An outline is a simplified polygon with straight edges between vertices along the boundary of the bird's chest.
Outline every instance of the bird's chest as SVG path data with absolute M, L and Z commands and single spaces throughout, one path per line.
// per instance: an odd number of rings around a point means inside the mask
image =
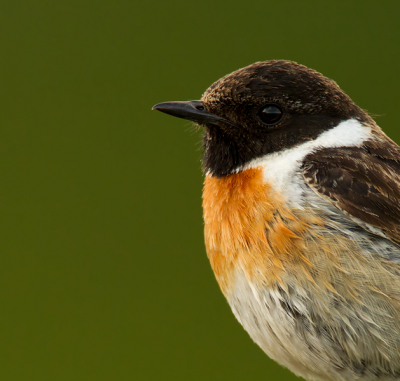
M 218 282 L 224 294 L 228 296 L 234 284 L 236 273 L 240 270 L 250 281 L 264 285 L 268 285 L 281 282 L 280 275 L 284 267 L 283 262 L 298 262 L 305 266 L 310 262 L 303 256 L 304 243 L 303 236 L 309 228 L 311 223 L 317 223 L 315 216 L 305 213 L 301 215 L 293 211 L 283 203 L 281 195 L 277 192 L 264 180 L 262 167 L 258 167 L 222 178 L 206 176 L 203 194 L 203 205 L 205 228 L 205 240 L 208 257 Z
M 322 225 L 316 215 L 307 211 L 301 213 L 284 204 L 282 195 L 275 191 L 271 185 L 264 180 L 263 168 L 255 168 L 220 179 L 208 176 L 205 180 L 203 199 L 206 250 L 215 276 L 235 315 L 254 340 L 273 358 L 288 366 L 297 360 L 289 355 L 287 349 L 297 347 L 290 335 L 294 333 L 293 317 L 284 308 L 286 302 L 281 302 L 281 291 L 293 288 L 291 284 L 293 278 L 305 283 L 312 279 L 313 263 L 315 253 L 306 238 L 313 234 L 312 230 Z M 299 343 L 299 351 L 303 344 Z

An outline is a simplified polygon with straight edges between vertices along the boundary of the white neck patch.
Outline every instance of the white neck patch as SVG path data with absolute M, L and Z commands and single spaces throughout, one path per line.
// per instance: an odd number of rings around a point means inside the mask
M 300 177 L 296 175 L 300 167 L 305 156 L 318 148 L 346 147 L 358 146 L 371 137 L 371 128 L 361 124 L 357 119 L 350 119 L 340 123 L 339 125 L 323 133 L 314 140 L 307 142 L 295 147 L 279 152 L 268 154 L 260 158 L 253 160 L 242 168 L 245 169 L 253 168 L 261 166 L 264 167 L 264 179 L 283 195 L 287 197 L 287 201 L 292 204 L 299 206 L 301 205 L 302 186 Z

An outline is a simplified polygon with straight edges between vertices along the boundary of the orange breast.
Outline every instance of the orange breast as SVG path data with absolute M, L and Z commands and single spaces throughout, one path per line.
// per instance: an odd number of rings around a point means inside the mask
M 212 268 L 222 290 L 226 296 L 233 284 L 236 269 L 240 269 L 253 281 L 269 284 L 275 282 L 280 282 L 280 275 L 284 268 L 286 261 L 300 261 L 304 263 L 309 262 L 303 255 L 304 242 L 303 237 L 309 226 L 305 218 L 301 218 L 284 206 L 282 198 L 269 184 L 264 182 L 262 168 L 251 169 L 219 179 L 215 177 L 207 176 L 205 180 L 203 195 L 203 206 L 205 226 L 205 240 L 207 252 Z

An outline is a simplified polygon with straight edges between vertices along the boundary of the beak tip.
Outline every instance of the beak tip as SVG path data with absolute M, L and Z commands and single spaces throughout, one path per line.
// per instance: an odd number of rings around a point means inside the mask
M 167 102 L 159 103 L 153 106 L 151 110 L 156 110 L 172 116 L 188 120 L 195 122 L 199 124 L 210 123 L 215 123 L 223 119 L 209 113 L 205 108 L 202 101 L 194 101 L 174 102 Z

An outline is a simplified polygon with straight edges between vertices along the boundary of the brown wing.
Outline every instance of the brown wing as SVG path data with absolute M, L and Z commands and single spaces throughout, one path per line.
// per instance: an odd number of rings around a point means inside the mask
M 316 151 L 306 156 L 302 167 L 305 180 L 311 188 L 325 198 L 330 200 L 334 205 L 352 217 L 359 219 L 364 223 L 380 230 L 398 244 L 400 244 L 400 147 L 390 141 L 368 141 L 361 147 L 351 147 L 327 148 Z

